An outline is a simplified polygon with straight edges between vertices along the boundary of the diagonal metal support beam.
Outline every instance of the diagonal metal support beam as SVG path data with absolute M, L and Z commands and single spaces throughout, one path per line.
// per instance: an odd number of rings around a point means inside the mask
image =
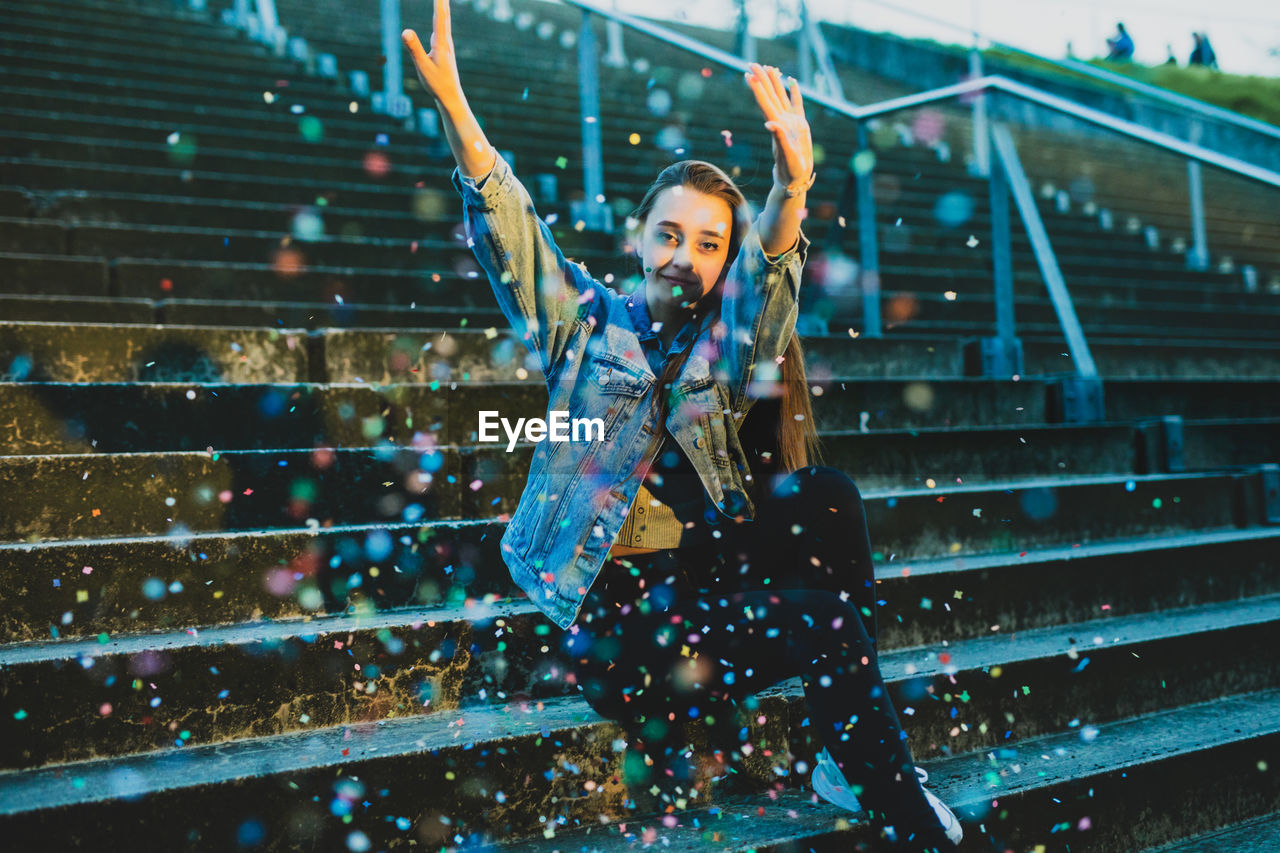
M 1069 347 L 1070 354 L 1080 376 L 1088 378 L 1097 377 L 1097 370 L 1041 218 L 1031 189 L 1021 165 L 1010 132 L 1004 124 L 993 123 L 991 129 L 992 142 L 998 156 L 998 166 L 1005 176 L 1033 248 L 1035 256 Z

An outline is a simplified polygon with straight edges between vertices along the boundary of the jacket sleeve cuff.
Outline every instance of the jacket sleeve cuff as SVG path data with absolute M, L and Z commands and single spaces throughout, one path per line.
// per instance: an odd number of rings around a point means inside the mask
M 810 244 L 802 229 L 798 229 L 797 239 L 791 247 L 779 255 L 773 256 L 765 253 L 757 231 L 751 228 L 750 244 L 742 248 L 757 252 L 765 268 L 777 268 L 786 266 L 799 256 L 801 267 L 806 261 L 808 248 Z
M 463 176 L 459 167 L 455 167 L 451 177 L 451 181 L 463 199 L 465 204 L 479 211 L 492 211 L 504 195 L 511 192 L 514 181 L 514 174 L 509 165 L 494 148 L 496 159 L 489 172 L 477 178 Z

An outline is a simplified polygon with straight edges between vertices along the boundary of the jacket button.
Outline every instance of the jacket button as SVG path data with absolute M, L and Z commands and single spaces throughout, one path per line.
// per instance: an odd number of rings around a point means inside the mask
M 695 448 L 699 449 L 703 448 L 704 444 L 704 439 L 701 437 L 696 437 L 694 444 Z
M 642 536 L 638 534 L 634 536 L 634 541 L 638 543 L 642 540 Z
M 644 507 L 637 507 L 637 513 L 642 515 L 645 511 Z

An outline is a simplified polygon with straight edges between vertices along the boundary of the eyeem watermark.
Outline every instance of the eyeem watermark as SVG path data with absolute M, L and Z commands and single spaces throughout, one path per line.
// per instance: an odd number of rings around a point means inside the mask
M 605 431 L 603 418 L 574 418 L 570 423 L 569 412 L 562 410 L 551 410 L 549 419 L 535 418 L 518 418 L 513 427 L 509 419 L 499 417 L 498 411 L 479 411 L 479 442 L 497 442 L 501 440 L 496 431 L 500 423 L 508 438 L 507 452 L 512 452 L 523 431 L 524 440 L 535 443 L 547 440 L 555 442 L 576 441 L 603 441 Z

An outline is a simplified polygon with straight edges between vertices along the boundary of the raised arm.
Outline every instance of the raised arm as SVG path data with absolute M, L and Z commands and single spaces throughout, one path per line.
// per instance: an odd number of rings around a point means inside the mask
M 410 51 L 420 82 L 435 100 L 450 147 L 463 177 L 484 177 L 494 165 L 496 154 L 479 125 L 467 101 L 460 82 L 451 30 L 451 18 L 448 0 L 435 0 L 430 54 L 425 51 L 415 31 L 407 28 L 402 33 L 402 41 Z
M 425 53 L 415 31 L 406 28 L 401 39 L 411 52 L 421 83 L 434 96 L 457 167 L 453 180 L 465 203 L 469 245 L 488 276 L 500 308 L 529 350 L 539 357 L 544 376 L 551 377 L 579 318 L 589 312 L 591 300 L 601 297 L 598 287 L 579 264 L 569 263 L 556 245 L 548 226 L 538 217 L 529 194 L 484 135 L 466 99 L 460 83 L 453 47 L 448 0 L 436 0 L 430 54 Z
M 779 255 L 795 245 L 808 189 L 816 178 L 810 128 L 805 115 L 802 95 L 799 84 L 794 78 L 790 78 L 790 93 L 784 86 L 779 69 L 752 63 L 745 77 L 766 119 L 765 128 L 770 130 L 774 160 L 773 173 L 774 180 L 764 209 L 760 214 L 758 225 L 763 251 L 769 255 Z
M 765 206 L 749 230 L 726 278 L 722 310 L 728 341 L 723 351 L 735 410 L 745 410 L 753 379 L 767 380 L 777 378 L 777 359 L 785 353 L 797 321 L 800 282 L 809 244 L 800 227 L 807 191 L 815 179 L 811 136 L 798 83 L 792 80 L 790 94 L 785 90 L 779 69 L 752 64 L 746 78 L 766 119 L 765 128 L 771 132 L 774 158 L 773 183 Z

